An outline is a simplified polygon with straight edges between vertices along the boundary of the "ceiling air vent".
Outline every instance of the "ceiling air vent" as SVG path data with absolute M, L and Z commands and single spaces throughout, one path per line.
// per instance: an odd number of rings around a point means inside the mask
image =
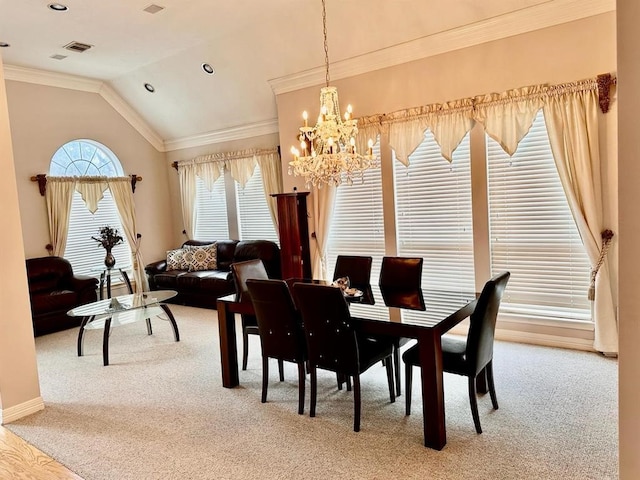
M 68 57 L 65 55 L 56 54 L 51 56 L 50 57 L 50 58 L 58 60 L 62 60 Z
M 81 53 L 93 47 L 92 46 L 92 45 L 82 43 L 74 41 L 62 47 L 68 50 Z
M 165 8 L 165 7 L 160 6 L 155 4 L 152 4 L 143 9 L 143 11 L 153 14 L 157 13 Z

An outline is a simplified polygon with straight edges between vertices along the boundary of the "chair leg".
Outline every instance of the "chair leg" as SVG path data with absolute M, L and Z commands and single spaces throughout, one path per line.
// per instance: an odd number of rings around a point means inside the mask
M 283 361 L 282 359 L 278 359 L 279 377 L 279 378 L 281 382 L 284 381 L 284 370 Z
M 493 406 L 494 410 L 499 408 L 496 394 L 495 390 L 493 372 L 492 365 L 492 361 L 487 364 L 485 368 L 486 370 L 488 386 Z
M 337 382 L 338 390 L 342 390 L 342 384 L 344 383 L 344 379 L 341 373 L 336 373 Z
M 298 413 L 303 415 L 304 410 L 305 388 L 306 373 L 305 372 L 305 366 L 304 362 L 299 362 L 298 365 L 299 398 Z
M 351 377 L 348 375 L 346 375 L 346 379 L 347 391 L 351 391 L 352 389 Z
M 248 334 L 244 328 L 243 329 L 243 354 L 242 367 L 242 371 L 247 370 L 248 348 Z
M 310 367 L 310 417 L 315 417 L 316 412 L 317 382 L 317 375 L 316 366 L 314 365 Z
M 405 393 L 406 399 L 405 398 L 406 410 L 406 416 L 410 415 L 411 411 L 412 382 L 412 375 L 413 367 L 410 363 L 406 363 L 405 368 L 405 377 L 406 389 Z
M 358 374 L 354 376 L 353 382 L 354 400 L 354 431 L 359 433 L 360 429 L 361 405 L 361 399 L 360 378 Z
M 265 404 L 267 400 L 268 380 L 268 357 L 263 354 L 262 361 L 262 395 L 261 402 Z
M 393 376 L 393 366 L 391 365 L 390 358 L 388 358 L 385 366 L 386 366 L 388 384 L 390 397 L 390 403 L 394 403 L 396 398 L 395 393 Z
M 401 396 L 401 377 L 400 372 L 401 370 L 400 363 L 399 342 L 396 342 L 393 347 L 393 361 L 395 372 L 396 396 Z
M 468 378 L 469 392 L 469 396 L 472 413 L 474 423 L 476 431 L 479 435 L 482 433 L 479 417 L 477 401 L 477 396 L 476 389 L 475 378 L 470 376 Z

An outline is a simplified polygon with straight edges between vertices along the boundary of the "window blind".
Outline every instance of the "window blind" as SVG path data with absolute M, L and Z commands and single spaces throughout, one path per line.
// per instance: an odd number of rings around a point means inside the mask
M 226 200 L 224 175 L 221 175 L 215 182 L 211 191 L 209 191 L 200 177 L 196 177 L 196 200 L 195 204 L 196 214 L 196 218 L 194 235 L 196 239 L 205 241 L 210 240 L 220 240 L 229 238 L 229 232 L 227 216 L 227 205 Z
M 363 184 L 356 181 L 350 186 L 343 184 L 337 188 L 334 211 L 327 246 L 327 275 L 332 279 L 336 261 L 337 255 L 357 255 L 372 256 L 373 260 L 371 276 L 371 283 L 375 285 L 378 281 L 382 258 L 385 253 L 381 168 L 365 170 Z M 363 314 L 379 318 L 388 318 L 388 310 L 384 305 L 382 298 L 375 297 L 375 313 L 370 306 L 361 312 L 358 305 L 352 304 L 350 308 L 353 315 Z M 380 159 L 380 147 L 378 141 L 373 149 L 373 153 Z
M 261 239 L 269 240 L 279 243 L 278 236 L 274 226 L 265 195 L 260 167 L 256 165 L 254 172 L 252 176 L 242 189 L 236 181 L 236 189 L 240 240 Z
M 528 133 L 520 143 L 517 152 L 510 158 L 494 140 L 487 138 L 488 179 L 492 271 L 496 273 L 507 270 L 512 273 L 501 307 L 501 312 L 526 318 L 590 321 L 590 306 L 587 299 L 590 265 L 562 188 L 550 147 L 543 114 L 541 110 Z
M 449 290 L 461 292 L 475 292 L 474 271 L 469 134 L 465 137 L 454 153 L 451 164 L 442 157 L 439 146 L 430 131 L 426 131 L 423 141 L 409 157 L 410 166 L 406 167 L 399 162 L 394 161 L 394 174 L 396 198 L 396 216 L 398 247 L 398 256 L 423 257 L 422 287 L 429 290 Z M 411 316 L 411 311 L 403 311 L 403 316 Z
M 113 248 L 112 253 L 116 259 L 116 267 L 122 268 L 131 266 L 131 251 L 125 235 L 115 203 L 109 189 L 104 192 L 103 198 L 98 204 L 98 209 L 93 215 L 88 209 L 79 192 L 74 192 L 71 208 L 67 241 L 64 257 L 72 263 L 74 274 L 87 275 L 99 278 L 104 268 L 105 249 L 97 242 L 90 237 L 99 237 L 99 229 L 107 225 L 117 229 L 125 241 Z

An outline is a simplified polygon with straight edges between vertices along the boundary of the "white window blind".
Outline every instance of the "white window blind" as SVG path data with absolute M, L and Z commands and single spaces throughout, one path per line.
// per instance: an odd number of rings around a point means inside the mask
M 239 230 L 241 240 L 261 239 L 274 241 L 278 244 L 278 236 L 275 229 L 265 195 L 260 167 L 256 165 L 254 172 L 252 176 L 242 189 L 236 181 Z
M 410 166 L 406 167 L 394 160 L 394 169 L 396 200 L 396 219 L 399 256 L 424 258 L 422 284 L 425 290 L 448 290 L 462 292 L 471 292 L 475 291 L 474 271 L 469 134 L 465 137 L 454 153 L 451 164 L 442 157 L 439 146 L 430 131 L 426 131 L 423 141 L 409 157 Z M 403 315 L 411 316 L 411 311 L 403 311 Z
M 590 321 L 590 307 L 587 298 L 590 266 L 564 194 L 550 148 L 543 115 L 540 111 L 530 131 L 520 143 L 517 152 L 510 158 L 495 141 L 487 137 L 488 181 L 490 212 L 491 252 L 492 270 L 494 274 L 506 270 L 512 273 L 501 307 L 501 312 L 530 319 L 535 318 L 562 320 L 566 319 Z
M 227 216 L 227 208 L 224 175 L 221 175 L 215 182 L 211 191 L 208 190 L 204 182 L 198 177 L 196 177 L 196 200 L 195 204 L 196 214 L 196 220 L 194 236 L 197 240 L 210 241 L 229 239 L 229 232 Z
M 131 253 L 120 219 L 116 205 L 108 188 L 98 205 L 98 209 L 93 215 L 88 209 L 79 192 L 74 192 L 71 209 L 67 241 L 64 257 L 72 263 L 74 274 L 88 275 L 98 278 L 104 269 L 105 249 L 91 237 L 99 237 L 99 229 L 105 226 L 110 226 L 117 229 L 118 233 L 123 237 L 124 242 L 114 247 L 112 253 L 116 259 L 116 267 L 123 268 L 131 266 Z
M 371 283 L 377 285 L 379 276 L 381 260 L 385 252 L 381 168 L 365 170 L 363 183 L 356 181 L 350 186 L 344 183 L 337 188 L 334 212 L 327 247 L 327 274 L 332 280 L 337 255 L 357 255 L 372 256 L 373 260 L 371 276 Z M 382 318 L 388 318 L 388 310 L 384 305 L 382 298 L 375 297 L 375 313 L 371 307 L 359 312 L 360 307 L 355 304 L 351 304 L 351 311 L 355 316 L 359 314 Z M 373 149 L 373 153 L 380 159 L 380 147 L 378 141 Z

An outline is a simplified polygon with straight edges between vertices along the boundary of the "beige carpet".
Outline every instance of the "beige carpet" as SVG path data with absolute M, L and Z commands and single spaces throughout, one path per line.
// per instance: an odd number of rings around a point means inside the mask
M 234 389 L 221 388 L 216 311 L 174 306 L 182 341 L 175 344 L 168 322 L 154 321 L 154 336 L 147 336 L 144 322 L 113 329 L 111 337 L 111 366 L 102 366 L 101 331 L 87 332 L 84 358 L 75 356 L 76 329 L 36 339 L 44 411 L 5 426 L 88 480 L 201 479 L 593 479 L 617 479 L 617 361 L 595 354 L 500 342 L 495 347 L 495 379 L 500 409 L 493 412 L 488 395 L 478 401 L 484 434 L 476 435 L 468 403 L 466 378 L 445 374 L 447 445 L 441 452 L 423 448 L 419 389 L 414 387 L 413 416 L 404 416 L 404 395 L 394 404 L 389 404 L 384 367 L 374 367 L 363 376 L 362 432 L 352 432 L 352 393 L 336 390 L 334 374 L 320 372 L 317 418 L 308 417 L 308 389 L 305 415 L 297 415 L 297 374 L 294 366 L 287 366 L 285 383 L 277 382 L 277 368 L 273 363 L 268 403 L 260 404 L 261 375 L 258 337 L 252 337 L 248 371 L 240 373 L 241 387 Z

